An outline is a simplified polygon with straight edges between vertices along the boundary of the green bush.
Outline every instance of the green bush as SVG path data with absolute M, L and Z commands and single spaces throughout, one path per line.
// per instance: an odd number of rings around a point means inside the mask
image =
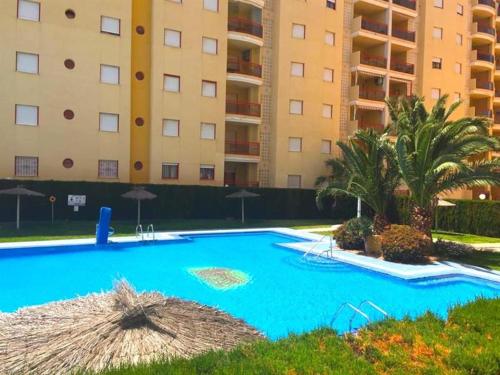
M 423 263 L 427 260 L 426 255 L 430 252 L 431 244 L 430 240 L 422 233 L 409 226 L 403 225 L 393 225 L 381 234 L 381 249 L 385 260 L 394 262 L 407 263 Z
M 475 250 L 475 248 L 466 244 L 442 240 L 440 239 L 434 243 L 432 249 L 434 255 L 446 257 L 459 257 L 466 256 L 472 254 Z
M 335 236 L 336 242 L 339 247 L 346 250 L 360 250 L 364 249 L 364 239 L 372 234 L 372 221 L 364 216 L 360 218 L 355 218 L 347 221 L 336 231 Z

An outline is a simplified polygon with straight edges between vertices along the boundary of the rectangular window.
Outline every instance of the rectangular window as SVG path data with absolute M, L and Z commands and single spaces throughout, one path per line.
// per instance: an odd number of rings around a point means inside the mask
M 301 152 L 302 150 L 302 138 L 292 137 L 289 138 L 288 147 L 288 151 L 291 152 Z
M 99 160 L 98 163 L 98 177 L 103 178 L 118 178 L 118 160 Z
M 218 5 L 218 0 L 203 0 L 203 7 L 204 9 L 216 12 L 218 12 L 219 4 Z
M 120 83 L 120 68 L 117 66 L 105 65 L 101 65 L 100 68 L 100 82 L 103 83 L 110 84 L 114 84 L 116 85 Z
M 303 101 L 299 100 L 290 100 L 289 105 L 289 113 L 291 114 L 302 115 L 303 113 Z
M 329 45 L 330 46 L 334 46 L 335 44 L 335 33 L 328 31 L 326 31 L 325 34 L 325 44 Z
M 443 28 L 439 27 L 433 27 L 432 31 L 432 35 L 434 39 L 443 39 Z
M 106 113 L 100 113 L 99 116 L 99 130 L 103 132 L 118 132 L 119 128 L 119 116 L 118 114 Z
M 464 6 L 461 4 L 457 4 L 457 10 L 456 10 L 458 15 L 463 15 L 464 13 Z
M 39 118 L 39 110 L 38 106 L 24 105 L 15 105 L 15 122 L 17 125 L 32 126 L 38 126 Z
M 217 55 L 218 51 L 218 40 L 213 38 L 206 37 L 202 37 L 202 52 L 208 54 Z
M 39 55 L 35 54 L 20 52 L 16 52 L 16 70 L 19 72 L 34 74 L 39 74 Z
M 162 132 L 163 136 L 170 137 L 179 137 L 180 120 L 168 119 L 164 119 L 163 122 L 163 130 Z
M 322 109 L 322 117 L 325 118 L 332 118 L 333 112 L 333 106 L 329 104 L 323 104 Z
M 303 77 L 304 75 L 304 65 L 303 63 L 293 62 L 291 64 L 291 75 L 294 76 L 299 77 Z
M 25 0 L 18 0 L 17 18 L 20 19 L 39 22 L 40 20 L 40 3 L 35 1 Z
M 207 81 L 203 80 L 202 83 L 202 96 L 207 97 L 216 97 L 217 95 L 217 83 L 212 81 Z
M 201 139 L 214 140 L 216 135 L 216 124 L 212 123 L 201 123 L 200 128 L 200 137 Z
M 101 16 L 101 32 L 104 33 L 115 35 L 120 35 L 121 31 L 120 19 L 111 17 L 103 16 Z
M 434 7 L 441 8 L 443 8 L 444 4 L 443 6 L 444 0 L 433 0 Z
M 459 45 L 463 45 L 463 35 L 458 33 L 456 35 L 456 44 Z
M 15 176 L 20 177 L 38 177 L 38 169 L 39 161 L 38 157 L 19 156 L 15 156 Z
M 180 31 L 168 29 L 164 29 L 164 45 L 176 48 L 180 48 L 181 46 L 181 37 L 182 33 Z
M 180 78 L 179 76 L 169 75 L 165 74 L 167 75 L 164 75 L 164 90 L 170 92 L 180 92 Z
M 200 167 L 200 180 L 214 180 L 215 178 L 215 166 L 213 165 L 201 164 Z
M 323 81 L 328 82 L 333 82 L 334 80 L 334 69 L 324 68 L 323 75 Z
M 290 188 L 301 188 L 301 176 L 299 175 L 288 175 L 287 183 L 287 187 Z
M 441 96 L 441 90 L 437 88 L 432 88 L 431 91 L 431 98 L 436 100 L 440 98 Z
M 334 0 L 326 0 L 326 7 L 330 9 L 335 10 L 336 8 L 336 1 Z
M 163 163 L 162 166 L 162 178 L 165 179 L 178 179 L 179 177 L 179 164 L 177 163 Z
M 305 39 L 305 25 L 299 24 L 292 24 L 292 37 L 298 39 Z
M 462 74 L 462 64 L 457 62 L 455 64 L 455 72 L 458 74 Z
M 324 154 L 331 154 L 331 150 L 332 142 L 329 140 L 322 140 L 321 143 L 321 153 Z
M 442 58 L 436 57 L 435 56 L 432 60 L 432 68 L 435 69 L 442 69 Z

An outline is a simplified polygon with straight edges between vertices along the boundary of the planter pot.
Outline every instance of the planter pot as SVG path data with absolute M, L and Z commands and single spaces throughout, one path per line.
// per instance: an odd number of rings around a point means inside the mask
M 381 254 L 381 240 L 380 235 L 374 235 L 367 237 L 365 240 L 365 251 L 368 255 L 375 256 L 380 256 Z

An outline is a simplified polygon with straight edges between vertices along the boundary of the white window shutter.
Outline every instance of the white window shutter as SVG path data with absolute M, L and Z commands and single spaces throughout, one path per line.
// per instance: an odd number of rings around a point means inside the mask
M 163 136 L 172 137 L 178 137 L 179 135 L 179 120 L 165 119 L 167 120 L 163 120 Z
M 38 55 L 29 53 L 17 52 L 16 59 L 16 70 L 20 72 L 35 74 L 38 74 L 38 69 L 39 59 Z
M 181 47 L 181 32 L 179 31 L 169 29 L 165 29 L 165 45 L 172 47 L 179 48 Z
M 40 3 L 35 1 L 23 0 L 18 0 L 18 18 L 21 19 L 33 21 L 40 21 Z
M 203 81 L 202 84 L 202 95 L 206 97 L 216 97 L 216 88 L 217 86 L 215 82 Z
M 33 126 L 38 126 L 38 106 L 22 105 L 16 105 L 16 124 L 20 125 Z
M 217 48 L 218 50 L 217 43 L 218 45 L 217 39 L 205 37 L 203 37 L 202 40 L 202 49 L 204 53 L 211 54 L 217 54 Z
M 180 78 L 175 76 L 165 76 L 164 79 L 164 87 L 165 91 L 174 92 L 179 92 L 180 90 Z
M 119 67 L 115 66 L 105 65 L 101 65 L 100 79 L 102 83 L 115 84 L 119 84 L 120 78 L 120 71 Z
M 103 16 L 101 18 L 101 31 L 107 33 L 113 34 L 116 35 L 120 35 L 120 20 L 121 19 Z
M 209 140 L 215 139 L 215 133 L 216 125 L 211 123 L 201 123 L 201 139 L 211 139 Z
M 104 113 L 100 113 L 100 130 L 106 132 L 118 132 L 119 126 L 119 118 L 118 114 Z

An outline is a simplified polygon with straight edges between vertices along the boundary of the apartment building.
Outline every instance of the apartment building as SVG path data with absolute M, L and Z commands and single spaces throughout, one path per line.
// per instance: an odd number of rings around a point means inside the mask
M 381 129 L 389 122 L 384 100 L 391 96 L 422 94 L 430 105 L 443 94 L 464 102 L 456 116 L 485 116 L 492 119 L 492 133 L 500 135 L 500 67 L 494 53 L 500 53 L 500 13 L 494 0 L 85 0 L 5 0 L 0 3 L 1 56 L 0 61 L 0 178 L 73 180 L 225 186 L 312 188 L 317 177 L 328 172 L 323 162 L 338 154 L 335 142 L 345 139 L 357 129 L 370 128 Z M 482 195 L 498 199 L 498 189 L 456 193 L 463 198 Z

